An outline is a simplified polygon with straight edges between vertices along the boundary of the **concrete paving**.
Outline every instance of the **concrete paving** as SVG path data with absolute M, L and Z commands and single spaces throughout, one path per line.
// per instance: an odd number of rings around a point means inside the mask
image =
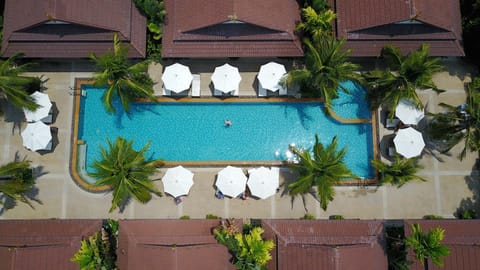
M 424 167 L 420 174 L 429 181 L 410 183 L 401 188 L 386 186 L 379 187 L 347 186 L 336 187 L 335 200 L 329 204 L 327 211 L 323 211 L 316 200 L 310 195 L 305 196 L 305 207 L 300 197 L 294 199 L 280 194 L 265 200 L 215 199 L 213 186 L 218 168 L 190 168 L 195 174 L 194 179 L 195 183 L 189 194 L 178 207 L 170 196 L 155 197 L 148 203 L 144 205 L 131 201 L 122 212 L 108 213 L 111 199 L 111 193 L 94 194 L 81 189 L 75 184 L 70 175 L 69 166 L 73 108 L 73 88 L 75 78 L 88 78 L 92 76 L 93 67 L 90 63 L 78 61 L 66 62 L 43 62 L 36 71 L 28 75 L 47 76 L 46 91 L 59 109 L 59 114 L 52 126 L 58 128 L 58 144 L 52 153 L 42 155 L 26 150 L 22 145 L 18 124 L 24 129 L 26 123 L 19 120 L 18 112 L 7 110 L 0 121 L 0 165 L 12 161 L 16 153 L 31 160 L 38 167 L 37 196 L 41 204 L 33 203 L 35 210 L 24 204 L 18 204 L 15 208 L 1 212 L 0 219 L 79 218 L 177 218 L 183 215 L 188 215 L 192 218 L 204 218 L 207 213 L 223 217 L 252 218 L 299 218 L 308 212 L 319 218 L 326 218 L 330 215 L 340 214 L 348 218 L 375 219 L 419 218 L 430 213 L 451 218 L 459 206 L 472 204 L 478 209 L 479 204 L 477 200 L 479 189 L 478 173 L 474 168 L 478 153 L 468 153 L 466 158 L 461 162 L 456 158 L 462 147 L 453 148 L 451 156 L 423 154 L 421 163 Z M 447 58 L 443 60 L 447 71 L 435 74 L 435 82 L 448 92 L 438 95 L 432 91 L 421 91 L 420 95 L 430 112 L 439 112 L 438 102 L 447 102 L 454 105 L 462 104 L 465 98 L 464 83 L 470 80 L 472 68 L 460 60 Z M 267 61 L 259 59 L 229 60 L 230 64 L 238 66 L 242 74 L 240 96 L 255 96 L 256 83 L 255 78 L 259 66 Z M 191 67 L 192 72 L 201 74 L 201 96 L 211 95 L 210 77 L 214 67 L 227 62 L 219 60 L 207 60 L 197 61 L 192 60 L 183 62 Z M 162 65 L 151 65 L 150 72 L 155 81 L 159 82 L 161 75 Z M 292 179 L 292 175 L 287 167 L 281 169 L 281 181 Z M 384 129 L 379 123 L 379 139 L 393 132 Z M 153 177 L 159 180 L 165 171 L 161 170 Z M 288 71 L 291 67 L 291 63 L 283 59 Z M 156 84 L 155 91 L 161 91 L 161 84 Z M 162 183 L 156 180 L 156 184 L 162 191 Z

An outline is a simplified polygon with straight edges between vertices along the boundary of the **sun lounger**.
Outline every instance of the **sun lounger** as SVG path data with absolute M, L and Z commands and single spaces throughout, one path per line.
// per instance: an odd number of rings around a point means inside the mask
M 397 118 L 394 118 L 392 119 L 388 117 L 388 114 L 387 116 L 385 126 L 388 129 L 395 129 L 400 122 L 401 121 Z
M 258 85 L 258 96 L 261 97 L 266 97 L 267 95 L 267 90 L 261 86 L 260 82 Z
M 222 91 L 215 89 L 214 90 L 214 96 L 223 96 L 224 93 Z
M 198 74 L 193 74 L 192 89 L 192 97 L 200 97 L 200 75 Z
M 282 96 L 286 96 L 287 94 L 287 88 L 285 87 L 280 86 L 278 92 L 279 90 L 279 95 Z
M 162 87 L 162 95 L 165 96 L 170 96 L 171 95 L 171 91 L 168 90 L 164 87 Z

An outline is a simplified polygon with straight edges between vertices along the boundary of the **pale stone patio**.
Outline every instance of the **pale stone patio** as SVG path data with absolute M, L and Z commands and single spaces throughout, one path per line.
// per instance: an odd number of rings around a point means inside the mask
M 78 218 L 177 218 L 183 215 L 188 215 L 192 218 L 204 218 L 206 214 L 214 214 L 222 217 L 281 218 L 299 218 L 306 213 L 301 199 L 297 198 L 292 202 L 289 196 L 278 195 L 265 200 L 215 199 L 213 187 L 216 173 L 220 168 L 190 168 L 195 174 L 194 178 L 195 184 L 188 195 L 178 207 L 170 196 L 154 197 L 148 204 L 143 205 L 133 201 L 128 205 L 123 213 L 109 213 L 111 194 L 93 194 L 79 188 L 71 178 L 69 168 L 73 105 L 73 88 L 75 77 L 87 78 L 92 76 L 92 67 L 89 63 L 77 62 L 42 63 L 38 72 L 32 72 L 31 75 L 44 75 L 49 79 L 46 84 L 46 92 L 57 105 L 59 112 L 58 117 L 52 126 L 57 127 L 59 143 L 52 153 L 42 155 L 24 150 L 17 126 L 12 136 L 12 129 L 19 118 L 14 112 L 8 111 L 0 122 L 0 146 L 3 151 L 0 155 L 0 165 L 12 161 L 16 151 L 22 157 L 26 156 L 37 166 L 42 166 L 41 174 L 38 178 L 37 185 L 39 192 L 37 198 L 42 201 L 42 205 L 34 203 L 35 209 L 19 203 L 15 208 L 5 211 L 0 215 L 0 219 Z M 399 189 L 390 186 L 374 187 L 340 186 L 336 188 L 335 200 L 329 204 L 328 211 L 323 211 L 312 196 L 305 196 L 306 206 L 309 212 L 319 218 L 325 218 L 333 214 L 340 214 L 348 218 L 374 219 L 419 218 L 430 213 L 450 218 L 464 200 L 472 199 L 478 208 L 477 198 L 479 189 L 478 173 L 473 169 L 478 153 L 469 153 L 464 161 L 460 162 L 456 157 L 461 148 L 456 146 L 451 156 L 440 155 L 442 162 L 428 154 L 424 154 L 421 161 L 425 168 L 420 174 L 429 181 L 410 183 Z M 465 96 L 462 83 L 469 80 L 471 68 L 458 59 L 443 59 L 447 70 L 434 76 L 439 87 L 449 91 L 439 95 L 431 91 L 424 91 L 420 94 L 430 112 L 437 112 L 439 102 L 446 102 L 455 105 L 463 103 Z M 230 64 L 238 66 L 242 75 L 240 96 L 256 96 L 255 77 L 259 67 L 266 60 L 229 60 Z M 181 61 L 190 66 L 192 72 L 201 74 L 201 96 L 211 96 L 210 77 L 214 67 L 225 63 L 224 60 Z M 152 66 L 150 73 L 157 82 L 161 76 L 161 66 Z M 379 124 L 379 142 L 384 134 L 392 133 Z M 282 168 L 281 173 L 282 180 L 291 177 L 288 168 Z M 162 191 L 162 184 L 158 180 L 157 185 Z M 160 178 L 164 174 L 160 171 L 156 178 Z M 21 122 L 22 130 L 25 126 L 25 122 Z M 159 91 L 161 84 L 154 88 Z

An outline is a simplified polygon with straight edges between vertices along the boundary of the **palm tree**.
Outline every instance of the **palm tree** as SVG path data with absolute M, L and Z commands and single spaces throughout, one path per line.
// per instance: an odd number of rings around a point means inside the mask
M 329 113 L 331 101 L 338 97 L 338 88 L 348 93 L 348 89 L 343 87 L 340 82 L 348 80 L 358 81 L 360 79 L 356 72 L 359 66 L 347 61 L 350 51 L 342 48 L 344 40 L 337 41 L 335 37 L 331 36 L 322 37 L 314 36 L 311 41 L 305 38 L 304 42 L 308 49 L 305 58 L 305 67 L 293 70 L 289 72 L 286 81 L 287 85 L 292 86 L 296 84 L 300 84 L 302 95 L 314 97 L 321 97 L 324 101 L 326 112 Z
M 126 112 L 129 112 L 129 106 L 131 102 L 138 98 L 148 98 L 153 101 L 156 101 L 153 92 L 153 82 L 147 73 L 148 67 L 148 61 L 144 61 L 131 65 L 126 56 L 129 50 L 129 46 L 122 46 L 121 42 L 116 33 L 114 36 L 113 55 L 110 51 L 99 57 L 92 53 L 89 57 L 96 63 L 97 72 L 95 75 L 95 81 L 94 85 L 101 87 L 107 85 L 108 87 L 103 97 L 103 102 L 108 112 L 115 112 L 113 102 L 116 97 L 121 101 L 122 106 Z
M 432 260 L 433 264 L 439 267 L 443 267 L 443 262 L 441 261 L 441 257 L 445 257 L 450 255 L 450 251 L 448 247 L 440 243 L 444 237 L 444 229 L 438 227 L 430 229 L 426 234 L 423 232 L 419 224 L 411 224 L 412 234 L 408 237 L 405 240 L 406 245 L 412 249 L 415 254 L 416 259 L 420 261 L 424 266 L 426 270 L 428 270 L 428 261 L 429 257 Z
M 467 92 L 466 102 L 462 109 L 445 103 L 441 103 L 438 105 L 447 110 L 441 113 L 431 114 L 432 118 L 428 126 L 428 137 L 436 142 L 435 144 L 439 151 L 445 153 L 451 150 L 457 144 L 464 140 L 465 144 L 459 156 L 461 160 L 466 156 L 467 149 L 474 151 L 480 151 L 480 78 L 474 78 L 471 83 L 467 84 L 466 90 Z
M 346 148 L 337 152 L 337 138 L 334 137 L 330 145 L 326 147 L 318 141 L 318 135 L 315 136 L 315 143 L 313 147 L 313 158 L 310 151 L 303 150 L 294 147 L 290 148 L 299 159 L 299 163 L 290 164 L 290 167 L 300 175 L 294 182 L 287 185 L 286 189 L 290 195 L 294 196 L 298 194 L 304 194 L 312 192 L 314 186 L 317 190 L 317 197 L 323 210 L 326 210 L 329 202 L 333 200 L 335 193 L 333 186 L 339 184 L 342 179 L 357 178 L 345 164 L 343 160 L 346 153 Z
M 376 69 L 363 74 L 369 90 L 368 95 L 371 104 L 372 110 L 378 109 L 383 103 L 393 113 L 401 98 L 405 98 L 410 100 L 420 108 L 423 108 L 423 104 L 417 94 L 416 89 L 424 90 L 425 89 L 432 89 L 438 92 L 443 91 L 436 87 L 431 78 L 435 72 L 441 71 L 444 67 L 439 64 L 440 58 L 429 59 L 429 45 L 423 44 L 418 50 L 404 56 L 403 57 L 399 49 L 393 46 L 385 46 L 382 51 L 381 55 L 386 61 L 388 68 L 383 70 Z
M 395 155 L 395 160 L 390 164 L 385 163 L 380 160 L 373 160 L 371 161 L 373 165 L 380 175 L 380 179 L 379 183 L 382 185 L 388 183 L 399 188 L 410 181 L 415 180 L 425 181 L 427 180 L 417 175 L 418 171 L 423 168 L 423 167 L 418 164 L 418 158 L 404 159 L 399 156 L 400 155 Z
M 19 161 L 17 156 L 14 161 L 4 165 L 0 167 L 0 194 L 1 194 L 15 201 L 19 201 L 27 204 L 33 208 L 33 207 L 28 196 L 28 194 L 32 189 L 35 184 L 35 179 L 30 165 L 31 161 L 25 160 Z M 0 205 L 5 206 L 5 200 L 0 201 Z
M 133 141 L 128 141 L 123 138 L 117 137 L 115 144 L 107 140 L 108 146 L 108 151 L 100 146 L 100 151 L 102 156 L 102 160 L 95 160 L 92 166 L 95 172 L 90 174 L 99 180 L 95 185 L 98 186 L 111 186 L 113 192 L 112 205 L 109 212 L 112 212 L 115 208 L 124 206 L 130 197 L 132 197 L 142 203 L 147 203 L 152 197 L 151 193 L 162 196 L 161 192 L 157 190 L 149 176 L 156 172 L 156 166 L 163 163 L 159 160 L 146 161 L 143 154 L 148 150 L 149 144 L 145 145 L 141 150 L 137 151 L 132 148 Z
M 18 60 L 24 55 L 19 53 L 5 60 L 0 60 L 0 96 L 6 97 L 9 103 L 18 108 L 25 108 L 34 112 L 38 107 L 33 98 L 29 95 L 28 90 L 32 87 L 37 90 L 40 89 L 41 79 L 34 77 L 20 76 L 19 74 L 26 72 L 33 64 L 17 64 Z
M 302 22 L 298 23 L 296 27 L 296 31 L 301 31 L 305 32 L 308 36 L 315 37 L 320 37 L 324 35 L 330 35 L 332 31 L 332 21 L 336 18 L 336 14 L 330 9 L 325 9 L 320 11 L 316 11 L 313 7 L 308 6 L 308 7 L 302 9 Z

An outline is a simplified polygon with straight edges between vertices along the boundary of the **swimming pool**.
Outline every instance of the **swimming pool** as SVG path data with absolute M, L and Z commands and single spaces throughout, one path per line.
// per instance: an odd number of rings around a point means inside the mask
M 87 172 L 91 172 L 90 166 L 94 160 L 100 158 L 99 146 L 106 147 L 107 138 L 113 141 L 119 136 L 133 140 L 136 150 L 142 147 L 148 142 L 152 143 L 146 157 L 159 158 L 171 162 L 249 162 L 256 163 L 285 160 L 291 157 L 288 148 L 290 144 L 309 149 L 313 144 L 316 133 L 322 143 L 329 144 L 333 136 L 337 135 L 340 147 L 348 147 L 345 161 L 355 174 L 365 178 L 373 178 L 373 170 L 369 161 L 373 159 L 372 128 L 370 123 L 354 124 L 342 124 L 324 114 L 321 103 L 309 101 L 295 102 L 183 102 L 179 101 L 156 103 L 132 103 L 130 115 L 124 114 L 117 103 L 117 114 L 106 114 L 101 99 L 104 91 L 84 84 L 83 89 L 87 95 L 82 96 L 78 122 L 78 139 L 87 144 L 86 163 Z M 227 118 L 233 124 L 227 128 L 224 123 Z

